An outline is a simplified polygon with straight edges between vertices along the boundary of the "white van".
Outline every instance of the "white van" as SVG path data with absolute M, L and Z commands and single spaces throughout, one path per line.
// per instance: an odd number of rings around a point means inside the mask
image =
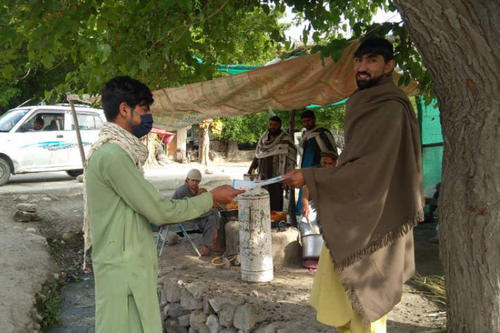
M 24 106 L 9 110 L 0 117 L 0 186 L 8 182 L 11 174 L 53 171 L 65 171 L 74 178 L 83 172 L 82 164 L 71 109 L 69 104 L 50 105 Z M 106 120 L 102 110 L 83 105 L 75 105 L 83 145 L 86 154 L 91 146 L 98 138 L 99 129 Z

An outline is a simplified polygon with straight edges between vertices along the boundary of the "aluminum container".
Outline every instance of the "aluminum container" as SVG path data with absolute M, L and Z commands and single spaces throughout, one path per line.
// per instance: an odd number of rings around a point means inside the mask
M 302 258 L 305 259 L 315 259 L 319 258 L 321 251 L 321 250 L 323 243 L 323 239 L 321 235 L 317 234 L 308 234 L 310 235 L 302 236 Z

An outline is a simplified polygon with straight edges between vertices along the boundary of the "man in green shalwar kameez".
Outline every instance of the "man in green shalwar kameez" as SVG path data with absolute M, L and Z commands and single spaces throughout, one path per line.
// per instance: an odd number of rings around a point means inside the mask
M 148 87 L 136 80 L 126 77 L 116 77 L 105 84 L 102 93 L 102 104 L 108 122 L 102 128 L 98 140 L 91 149 L 85 174 L 85 184 L 87 205 L 84 229 L 86 233 L 85 242 L 86 251 L 90 246 L 90 237 L 92 241 L 92 255 L 95 278 L 95 300 L 96 306 L 95 329 L 96 333 L 163 332 L 157 295 L 157 259 L 152 232 L 151 222 L 158 225 L 192 219 L 208 211 L 213 205 L 214 201 L 221 202 L 230 201 L 240 192 L 226 185 L 189 199 L 173 200 L 165 198 L 143 177 L 142 166 L 147 157 L 147 148 L 137 139 L 149 133 L 153 120 L 148 107 L 153 103 L 152 95 Z

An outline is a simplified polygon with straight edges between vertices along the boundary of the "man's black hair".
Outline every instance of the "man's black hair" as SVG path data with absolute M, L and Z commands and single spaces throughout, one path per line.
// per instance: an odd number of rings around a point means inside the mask
M 387 40 L 383 38 L 371 38 L 364 40 L 354 54 L 354 57 L 360 57 L 367 54 L 380 55 L 384 57 L 385 62 L 394 59 L 394 52 L 392 43 Z
M 130 108 L 134 109 L 136 105 L 151 105 L 154 101 L 150 89 L 143 83 L 128 76 L 119 76 L 112 79 L 105 84 L 101 91 L 102 101 L 102 106 L 107 120 L 111 121 L 115 119 L 119 112 L 119 105 L 123 102 L 127 103 Z
M 270 118 L 269 121 L 275 121 L 279 123 L 281 126 L 282 122 L 281 120 L 278 116 L 274 116 Z
M 305 109 L 307 110 L 304 110 L 301 114 L 301 119 L 304 118 L 309 118 L 316 119 L 315 115 L 313 111 L 309 110 Z
M 44 125 L 44 121 L 41 115 L 40 115 L 36 116 L 36 117 L 34 121 L 34 123 L 38 123 L 41 124 L 42 128 Z

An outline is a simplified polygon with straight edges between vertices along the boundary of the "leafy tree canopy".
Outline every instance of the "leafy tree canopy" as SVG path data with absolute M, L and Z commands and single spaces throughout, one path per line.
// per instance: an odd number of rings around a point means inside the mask
M 154 89 L 174 86 L 213 78 L 216 63 L 231 63 L 261 64 L 275 57 L 284 26 L 278 23 L 278 18 L 283 15 L 284 7 L 279 5 L 272 10 L 256 1 L 199 0 L 187 1 L 167 0 L 163 1 L 93 0 L 34 0 L 22 2 L 14 0 L 3 0 L 0 7 L 0 108 L 14 105 L 32 97 L 37 101 L 43 98 L 48 102 L 62 101 L 66 92 L 97 93 L 104 82 L 115 75 L 129 75 L 139 79 Z

